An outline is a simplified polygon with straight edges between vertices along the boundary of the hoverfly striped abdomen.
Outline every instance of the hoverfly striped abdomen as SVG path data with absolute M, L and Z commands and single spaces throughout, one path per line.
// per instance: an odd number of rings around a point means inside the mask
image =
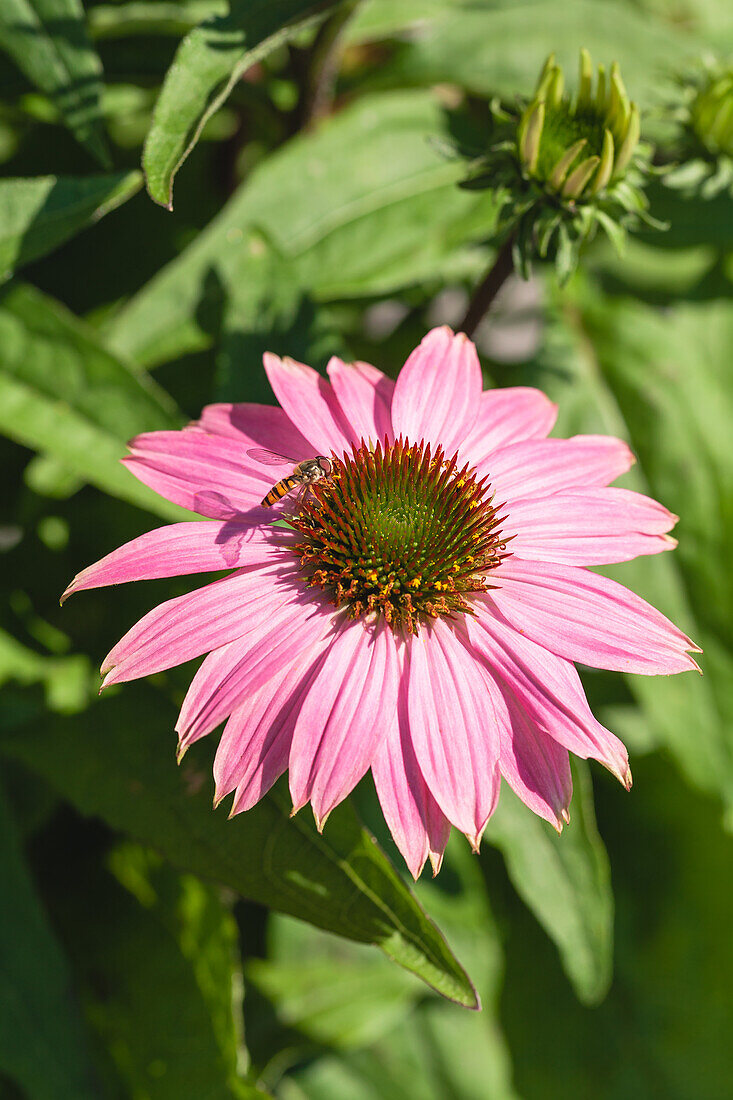
M 273 485 L 261 502 L 261 506 L 270 508 L 298 486 L 304 489 L 316 481 L 328 476 L 332 469 L 332 463 L 327 457 L 319 455 L 313 458 L 304 460 L 297 464 L 290 474 L 283 478 Z M 272 452 L 261 449 L 250 449 L 247 453 L 252 458 L 259 462 L 270 465 L 281 465 L 287 462 L 287 459 Z
M 271 507 L 285 496 L 300 483 L 300 479 L 293 474 L 279 481 L 271 488 L 261 502 L 262 507 Z

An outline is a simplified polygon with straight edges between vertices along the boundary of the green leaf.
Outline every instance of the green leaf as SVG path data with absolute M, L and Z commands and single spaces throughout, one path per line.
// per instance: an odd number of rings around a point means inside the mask
M 368 1045 L 401 1021 L 408 1009 L 421 995 L 421 985 L 407 974 L 387 964 L 378 965 L 367 949 L 364 957 L 344 957 L 346 952 L 336 952 L 333 959 L 312 957 L 313 942 L 308 939 L 308 954 L 288 963 L 266 960 L 250 960 L 245 971 L 246 981 L 277 1006 L 277 1023 L 282 1027 L 296 1030 L 313 1043 L 346 1050 Z M 267 1036 L 260 1036 L 261 1043 Z
M 214 398 L 218 401 L 238 401 L 244 393 L 252 401 L 272 401 L 272 392 L 262 366 L 263 354 L 267 351 L 308 363 L 325 361 L 342 350 L 324 314 L 304 292 L 293 276 L 290 265 L 263 237 L 253 236 L 252 279 L 231 286 L 227 293 L 213 270 L 206 276 L 210 332 L 217 346 Z M 196 320 L 199 325 L 207 324 L 201 309 Z
M 730 617 L 727 610 L 733 603 L 728 547 L 733 536 L 733 477 L 728 440 L 733 408 L 733 392 L 725 364 L 733 331 L 727 302 L 674 307 L 661 312 L 628 300 L 610 302 L 579 280 L 554 318 L 536 365 L 540 371 L 518 378 L 540 385 L 560 405 L 559 435 L 600 431 L 626 438 L 640 461 L 623 482 L 630 488 L 649 493 L 682 517 L 674 533 L 680 544 L 673 552 L 640 559 L 604 570 L 654 604 L 703 647 L 702 678 L 692 673 L 667 677 L 626 676 L 629 689 L 641 707 L 652 743 L 667 746 L 691 782 L 733 804 L 733 708 Z
M 424 26 L 426 18 L 435 14 L 442 14 L 449 5 L 453 4 L 455 0 L 363 0 L 357 8 L 355 16 L 346 29 L 345 38 L 348 43 L 362 44 L 401 34 Z
M 50 176 L 27 179 L 7 179 L 0 181 L 0 279 L 6 278 L 20 267 L 52 251 L 82 229 L 96 222 L 134 195 L 142 184 L 142 175 L 135 171 L 109 175 L 78 178 Z
M 609 244 L 600 240 L 595 248 L 586 257 L 589 269 L 599 274 L 604 287 L 612 293 L 623 293 L 654 304 L 667 304 L 676 299 L 727 297 L 730 292 L 731 283 L 718 261 L 717 251 L 711 244 L 673 250 L 645 243 L 634 234 L 627 236 L 623 257 L 616 253 Z
M 121 38 L 130 36 L 165 35 L 183 35 L 194 29 L 203 20 L 226 14 L 228 0 L 128 0 L 130 1 L 96 5 L 90 8 L 87 16 L 90 35 L 94 40 Z
M 51 98 L 67 126 L 75 136 L 104 167 L 109 165 L 109 157 L 100 110 L 100 97 L 102 85 L 102 65 L 87 36 L 84 8 L 80 0 L 4 0 L 0 17 L 0 48 L 6 51 L 30 81 Z
M 469 1015 L 449 1006 L 428 1002 L 371 1048 L 319 1059 L 280 1082 L 277 1095 L 282 1100 L 402 1100 L 406 1097 L 414 1100 L 519 1100 L 509 1079 L 503 1042 L 494 1021 L 483 1018 L 481 1014 Z
M 501 1012 L 516 1067 L 517 1090 L 527 1100 L 565 1100 L 569 1097 L 632 1100 L 718 1100 L 720 1082 L 728 1080 L 733 1070 L 732 1051 L 720 1038 L 726 1034 L 733 975 L 729 930 L 733 921 L 733 893 L 727 887 L 733 876 L 733 844 L 721 829 L 720 806 L 689 787 L 664 754 L 655 753 L 636 761 L 636 784 L 630 796 L 611 779 L 599 774 L 597 803 L 612 867 L 616 912 L 613 986 L 603 1003 L 590 1009 L 576 1000 L 547 941 L 518 899 L 504 893 L 502 926 L 507 937 L 507 977 Z
M 434 882 L 420 880 L 417 890 L 418 897 L 439 923 L 471 972 L 482 1003 L 482 1013 L 471 1015 L 456 1013 L 450 1005 L 433 1002 L 425 1005 L 425 1025 L 416 1020 L 413 1025 L 425 1029 L 433 1062 L 432 1077 L 444 1094 L 467 1100 L 481 1100 L 485 1094 L 499 1100 L 517 1100 L 512 1084 L 510 1054 L 499 1023 L 500 996 L 504 970 L 503 952 L 499 933 L 489 900 L 489 886 L 482 872 L 480 863 L 465 845 L 463 838 L 454 833 L 447 848 L 444 866 L 445 877 Z
M 188 515 L 136 481 L 118 461 L 125 453 L 124 442 L 138 432 L 180 426 L 180 416 L 170 398 L 148 377 L 136 375 L 98 343 L 94 334 L 56 302 L 28 286 L 12 285 L 0 294 L 0 431 L 16 441 L 57 458 L 70 471 L 111 494 L 173 520 Z
M 430 138 L 447 138 L 448 119 L 434 97 L 420 91 L 373 96 L 358 101 L 308 135 L 297 138 L 266 160 L 187 250 L 158 274 L 113 320 L 108 333 L 113 347 L 128 358 L 147 365 L 209 343 L 212 336 L 200 319 L 206 312 L 211 286 L 219 299 L 235 299 L 241 287 L 256 286 L 267 262 L 263 240 L 290 265 L 290 279 L 305 287 L 317 301 L 390 292 L 402 286 L 470 270 L 477 272 L 484 258 L 465 249 L 466 242 L 488 235 L 496 213 L 491 194 L 466 192 L 455 186 L 464 171 L 461 163 L 446 161 Z
M 561 5 L 552 0 L 474 0 L 466 4 L 443 4 L 443 10 L 426 18 L 394 61 L 382 64 L 368 82 L 380 84 L 431 84 L 445 81 L 460 85 L 477 94 L 510 96 L 531 94 L 548 52 L 552 50 L 574 86 L 580 48 L 586 47 L 596 63 L 617 60 L 632 99 L 648 107 L 657 102 L 659 67 L 681 65 L 694 47 L 694 35 L 674 30 L 669 24 L 618 0 L 607 0 L 589 13 L 586 0 L 567 0 Z
M 101 866 L 95 854 L 87 850 L 69 853 L 63 881 L 51 877 L 50 898 L 62 936 L 79 977 L 87 1018 L 120 1077 L 125 1096 L 139 1096 L 151 1100 L 177 1100 L 181 1097 L 204 1097 L 208 1100 L 250 1100 L 259 1095 L 242 1079 L 241 1070 L 247 1059 L 242 1043 L 241 1005 L 242 989 L 237 926 L 220 892 L 189 875 L 180 876 L 158 858 L 134 845 L 124 844 L 113 849 L 108 859 L 112 874 Z
M 43 454 L 36 454 L 25 467 L 23 476 L 25 483 L 35 494 L 62 500 L 74 495 L 84 485 L 84 480 L 69 470 L 65 466 L 52 456 Z
M 733 47 L 733 13 L 727 0 L 687 0 L 684 7 L 685 17 L 684 27 L 694 32 L 697 38 L 701 40 L 721 57 Z M 680 11 L 676 0 L 643 0 L 640 5 L 637 0 L 631 0 L 645 11 L 659 15 L 670 23 L 677 23 Z
M 87 657 L 82 654 L 66 656 L 49 656 L 40 654 L 26 647 L 4 630 L 0 630 L 0 686 L 7 682 L 14 682 L 22 685 L 43 684 L 48 710 L 74 713 L 84 708 L 92 694 L 91 666 Z
M 518 892 L 558 947 L 564 967 L 580 999 L 587 1004 L 596 1004 L 605 996 L 611 981 L 613 929 L 613 903 L 607 854 L 596 829 L 591 781 L 586 763 L 575 761 L 574 766 L 574 789 L 570 823 L 560 835 L 530 811 L 508 788 L 504 786 L 498 808 L 487 826 L 486 839 L 502 851 L 510 878 Z
M 729 566 L 729 548 L 733 533 L 733 467 L 729 446 L 730 424 L 733 417 L 733 387 L 724 363 L 733 337 L 733 319 L 727 302 L 682 306 L 662 314 L 627 301 L 608 310 L 590 296 L 582 311 L 583 328 L 596 352 L 603 377 L 624 420 L 625 428 L 652 494 L 681 517 L 675 532 L 680 544 L 672 555 L 665 555 L 662 570 L 643 560 L 615 569 L 613 574 L 689 627 L 691 635 L 703 648 L 703 678 L 694 675 L 666 678 L 629 677 L 629 685 L 655 727 L 659 739 L 668 746 L 691 779 L 733 804 L 733 660 L 733 630 L 728 609 L 733 605 L 733 583 Z M 671 570 L 677 575 L 671 586 L 666 575 Z
M 704 244 L 713 245 L 717 251 L 730 250 L 733 245 L 733 225 L 730 216 L 731 197 L 725 193 L 709 199 L 698 197 L 693 199 L 666 186 L 663 180 L 653 182 L 649 189 L 650 211 L 655 218 L 668 224 L 669 228 L 662 233 L 651 230 L 641 234 L 642 239 L 662 250 L 684 248 Z
M 502 970 L 502 954 L 479 861 L 469 853 L 462 838 L 453 837 L 448 848 L 444 867 L 435 883 L 419 882 L 417 891 L 444 926 L 451 940 L 470 961 L 477 975 L 483 1011 L 469 1014 L 434 998 L 426 1000 L 400 1022 L 395 1021 L 369 1049 L 341 1052 L 338 1058 L 323 1057 L 279 1083 L 278 1094 L 285 1100 L 345 1100 L 438 1100 L 486 1100 L 516 1100 L 506 1046 L 496 1020 Z M 276 1072 L 277 1057 L 263 1075 Z
M 227 822 L 223 811 L 212 811 L 210 776 L 187 755 L 180 768 L 175 768 L 172 743 L 167 748 L 162 732 L 173 727 L 173 714 L 147 686 L 141 685 L 112 700 L 106 700 L 67 726 L 61 722 L 52 729 L 47 723 L 9 735 L 6 748 L 49 782 L 85 814 L 101 816 L 108 824 L 160 852 L 176 866 L 229 886 L 245 896 L 348 938 L 379 946 L 389 957 L 450 998 L 468 1007 L 476 1007 L 476 996 L 470 981 L 442 937 L 346 802 L 333 813 L 322 837 L 303 813 L 290 820 L 291 800 L 276 790 L 250 811 Z
M 393 1029 L 390 1035 L 372 1048 L 345 1055 L 321 1057 L 282 1081 L 278 1089 L 278 1096 L 284 1100 L 403 1100 L 408 1097 L 412 1100 L 465 1100 L 459 1093 L 445 1091 L 446 1079 L 437 1074 L 432 1054 L 431 1036 L 419 1025 L 420 1021 L 408 1021 Z M 496 1100 L 506 1100 L 497 1094 Z
M 225 101 L 235 84 L 249 68 L 287 40 L 315 17 L 336 7 L 341 0 L 233 0 L 226 15 L 212 18 L 190 33 L 182 43 L 168 72 L 155 109 L 153 120 L 145 145 L 143 162 L 149 194 L 157 202 L 172 210 L 172 188 L 175 175 L 196 144 L 207 120 Z
M 86 1035 L 72 991 L 68 965 L 50 929 L 24 862 L 14 824 L 0 789 L 0 951 L 0 1072 L 17 1081 L 32 1100 L 95 1100 L 98 1094 L 93 1082 Z

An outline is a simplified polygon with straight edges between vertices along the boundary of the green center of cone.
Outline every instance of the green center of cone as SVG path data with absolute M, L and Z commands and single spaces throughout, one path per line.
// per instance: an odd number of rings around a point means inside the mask
M 605 122 L 601 115 L 591 110 L 573 113 L 565 103 L 557 107 L 546 110 L 535 175 L 542 179 L 549 179 L 557 163 L 568 149 L 581 139 L 585 139 L 585 146 L 573 163 L 592 155 L 600 157 L 602 153 Z

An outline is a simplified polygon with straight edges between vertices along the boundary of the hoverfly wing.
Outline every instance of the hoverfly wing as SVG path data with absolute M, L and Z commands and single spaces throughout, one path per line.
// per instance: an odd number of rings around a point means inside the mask
M 255 461 L 265 465 L 273 466 L 296 465 L 296 460 L 291 459 L 266 449 L 256 448 L 247 449 L 247 455 Z

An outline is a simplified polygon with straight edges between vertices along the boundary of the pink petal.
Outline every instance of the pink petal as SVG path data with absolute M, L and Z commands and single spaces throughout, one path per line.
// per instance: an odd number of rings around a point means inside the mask
M 446 325 L 428 333 L 406 362 L 399 375 L 395 386 L 391 411 L 394 433 L 403 435 L 413 444 L 423 439 L 434 446 L 441 444 L 447 456 L 452 456 L 472 428 L 478 412 L 482 383 L 481 370 L 475 347 L 464 334 L 455 335 Z
M 262 533 L 255 535 L 252 526 L 230 522 L 201 521 L 177 523 L 148 532 L 120 547 L 78 574 L 65 591 L 62 601 L 75 592 L 85 589 L 108 586 L 138 580 L 168 577 L 236 568 L 245 565 L 253 558 L 246 545 L 256 539 L 255 560 L 261 560 Z M 291 540 L 285 531 L 272 527 L 270 536 L 274 544 L 279 541 L 285 549 Z
M 175 666 L 244 635 L 268 619 L 284 603 L 308 604 L 311 594 L 303 589 L 301 579 L 289 561 L 283 562 L 283 550 L 276 548 L 260 555 L 262 562 L 192 592 L 165 602 L 144 616 L 112 649 L 102 665 L 102 672 L 108 672 L 103 685 L 140 678 Z
M 288 358 L 282 359 L 267 352 L 264 357 L 265 370 L 276 397 L 290 419 L 312 445 L 316 453 L 328 456 L 334 451 L 339 456 L 356 441 L 356 437 L 342 411 L 333 388 L 312 368 Z
M 370 629 L 360 621 L 348 620 L 340 629 L 304 701 L 296 722 L 290 757 L 290 789 L 296 811 L 310 799 L 319 828 L 333 808 L 349 793 L 369 768 L 397 704 L 399 669 L 394 633 L 383 623 Z
M 387 730 L 372 763 L 372 772 L 378 797 L 389 829 L 413 877 L 417 880 L 429 855 L 437 874 L 450 832 L 450 824 L 431 795 L 418 765 L 410 735 L 407 702 L 406 678 L 403 672 L 396 711 L 387 725 Z
M 664 534 L 673 527 L 678 518 L 657 502 L 636 492 L 616 488 L 565 491 L 548 497 L 510 502 L 506 511 L 508 517 L 501 527 L 505 535 L 517 534 L 510 546 L 512 552 L 524 559 L 547 561 L 571 565 L 600 565 L 630 560 L 640 555 L 654 554 L 674 547 L 677 541 Z
M 524 561 L 512 555 L 492 575 L 492 582 L 499 586 L 486 601 L 487 605 L 494 606 L 509 623 L 540 645 L 565 658 L 598 668 L 652 675 L 682 672 L 698 666 L 686 651 L 696 649 L 693 642 L 652 606 L 620 584 L 584 569 L 545 562 Z
M 334 356 L 328 364 L 327 371 L 342 410 L 352 429 L 356 439 L 374 443 L 387 437 L 392 441 L 393 437 L 390 409 L 395 383 L 376 368 L 365 362 L 345 363 Z
M 333 607 L 306 598 L 272 607 L 267 619 L 242 636 L 210 653 L 205 659 L 191 682 L 180 712 L 176 726 L 182 749 L 209 733 L 262 684 L 277 676 L 296 658 L 306 661 L 312 650 L 320 650 L 334 627 L 335 613 Z
M 262 687 L 231 715 L 226 725 L 215 757 L 214 772 L 216 786 L 214 800 L 215 806 L 233 790 L 237 791 L 230 812 L 230 817 L 251 808 L 259 801 L 286 770 L 290 748 L 295 717 L 288 705 L 292 702 L 292 692 L 285 686 L 282 691 L 274 679 Z M 297 669 L 298 684 L 303 676 L 302 669 Z
M 488 475 L 498 502 L 519 500 L 530 497 L 544 497 L 564 490 L 607 485 L 629 469 L 636 459 L 623 441 L 610 437 L 588 435 L 562 439 L 526 440 L 495 451 L 479 465 L 478 472 L 481 477 Z
M 502 774 L 514 791 L 532 811 L 560 830 L 563 822 L 568 820 L 568 809 L 572 795 L 572 780 L 568 752 L 551 737 L 542 732 L 509 691 L 505 695 L 511 722 L 511 730 L 508 736 L 502 731 L 500 762 Z
M 187 426 L 186 430 L 198 429 L 207 433 L 231 438 L 241 443 L 244 447 L 265 449 L 284 456 L 293 464 L 314 455 L 313 447 L 298 430 L 283 410 L 275 406 L 249 403 L 241 404 L 221 404 L 206 405 L 199 419 Z
M 465 619 L 466 632 L 475 651 L 483 660 L 510 705 L 514 701 L 543 732 L 580 757 L 597 759 L 629 788 L 631 783 L 628 756 L 622 742 L 596 720 L 590 711 L 581 682 L 572 663 L 551 653 L 489 614 L 484 607 L 479 606 L 479 614 Z
M 252 460 L 243 442 L 228 438 L 190 431 L 161 431 L 138 436 L 130 442 L 131 456 L 121 460 L 138 479 L 168 499 L 202 515 L 218 519 L 236 519 L 258 506 L 278 475 Z
M 476 420 L 470 432 L 461 444 L 461 455 L 476 466 L 496 450 L 527 439 L 544 439 L 553 428 L 557 415 L 557 407 L 539 390 L 526 387 L 512 387 L 484 391 L 481 395 Z
M 298 658 L 278 676 L 269 680 L 250 696 L 231 716 L 224 730 L 214 761 L 214 775 L 216 786 L 215 803 L 219 802 L 236 788 L 230 817 L 254 806 L 286 769 L 295 721 L 318 664 L 308 667 Z
M 444 621 L 436 620 L 429 629 L 410 639 L 408 707 L 411 736 L 418 763 L 432 795 L 449 821 L 467 835 L 475 848 L 498 799 L 500 776 L 499 770 L 500 728 L 508 723 L 506 708 L 498 691 L 490 692 L 475 659 Z

